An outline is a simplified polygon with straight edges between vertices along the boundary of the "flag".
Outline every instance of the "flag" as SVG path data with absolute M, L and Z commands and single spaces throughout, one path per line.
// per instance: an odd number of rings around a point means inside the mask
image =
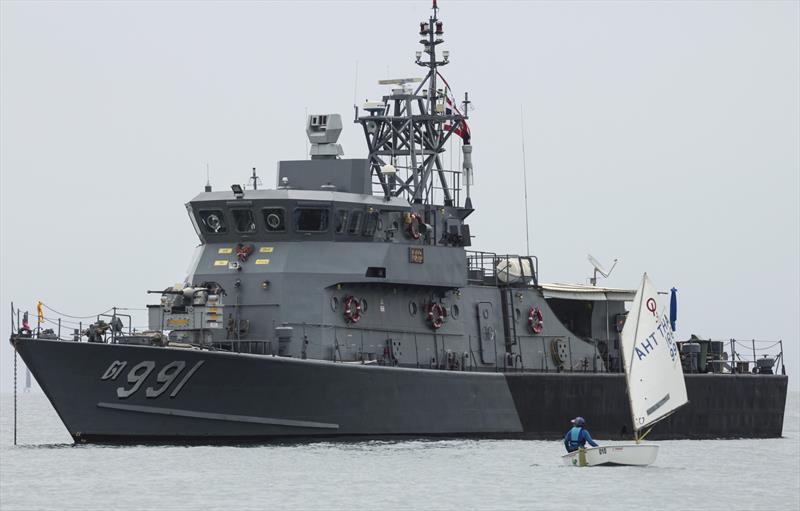
M 451 88 L 445 78 L 437 70 L 437 75 L 439 76 L 445 85 L 445 115 L 454 115 L 454 113 L 464 117 L 460 110 L 458 109 L 456 100 L 452 94 Z M 444 130 L 448 131 L 452 130 L 453 133 L 461 137 L 465 144 L 470 144 L 471 134 L 468 124 L 465 119 L 462 118 L 459 124 L 454 126 L 450 121 L 446 121 L 443 126 Z
M 471 135 L 469 128 L 465 119 L 462 119 L 460 123 L 455 126 L 454 128 L 450 121 L 446 121 L 442 128 L 448 131 L 452 130 L 453 133 L 461 137 L 465 144 L 469 144 Z M 453 115 L 454 111 L 460 115 L 462 115 L 454 105 L 450 96 L 446 96 L 445 115 Z
M 669 319 L 672 331 L 676 331 L 677 311 L 677 290 L 674 286 L 672 289 L 671 287 L 670 312 Z
M 44 323 L 44 318 L 43 311 L 42 307 L 43 305 L 41 301 L 37 301 L 37 308 L 38 324 L 40 324 Z

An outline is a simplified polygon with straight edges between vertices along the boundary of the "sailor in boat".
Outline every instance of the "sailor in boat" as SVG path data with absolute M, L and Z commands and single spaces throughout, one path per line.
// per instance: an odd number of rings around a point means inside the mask
M 597 447 L 598 445 L 592 438 L 589 432 L 585 427 L 586 422 L 583 417 L 577 417 L 571 420 L 573 427 L 569 430 L 567 432 L 564 438 L 564 442 L 567 452 L 572 452 L 584 447 L 587 442 L 593 447 Z

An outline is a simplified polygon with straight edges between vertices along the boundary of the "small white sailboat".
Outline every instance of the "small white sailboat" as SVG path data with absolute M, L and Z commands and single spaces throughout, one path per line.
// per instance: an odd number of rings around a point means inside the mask
M 660 296 L 648 276 L 644 274 L 641 285 L 635 297 L 622 332 L 620 348 L 625 372 L 634 430 L 634 444 L 614 445 L 580 449 L 562 456 L 564 463 L 573 466 L 627 465 L 644 466 L 654 463 L 658 453 L 658 445 L 640 443 L 650 430 L 640 436 L 639 432 L 664 419 L 688 402 L 686 387 L 680 358 L 667 310 L 668 298 Z

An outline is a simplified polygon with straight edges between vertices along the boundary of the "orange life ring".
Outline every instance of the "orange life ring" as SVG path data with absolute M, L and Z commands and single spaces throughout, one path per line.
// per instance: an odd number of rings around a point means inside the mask
M 536 334 L 540 334 L 543 330 L 543 316 L 540 308 L 535 306 L 531 306 L 529 310 L 528 323 L 529 327 L 532 332 Z
M 406 229 L 407 233 L 409 237 L 415 240 L 419 239 L 421 234 L 419 228 L 421 221 L 421 216 L 415 213 L 409 213 Z
M 362 307 L 360 301 L 355 297 L 353 295 L 345 297 L 343 305 L 344 305 L 344 318 L 347 323 L 357 323 L 361 318 Z
M 254 251 L 254 246 L 251 244 L 247 244 L 237 243 L 235 250 L 237 257 L 241 262 L 245 262 L 248 258 L 250 254 Z
M 429 303 L 427 307 L 427 319 L 431 327 L 435 330 L 437 330 L 442 327 L 444 323 L 444 319 L 447 314 L 446 310 L 441 304 L 437 303 Z

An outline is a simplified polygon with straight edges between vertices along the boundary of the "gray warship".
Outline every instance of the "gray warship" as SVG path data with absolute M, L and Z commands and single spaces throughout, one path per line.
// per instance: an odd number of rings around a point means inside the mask
M 444 29 L 435 1 L 430 17 L 420 23 L 416 60 L 425 77 L 380 81 L 388 89 L 382 100 L 355 107 L 354 123 L 364 132 L 367 158 L 347 159 L 337 141 L 343 125 L 340 114 L 315 114 L 306 119 L 311 159 L 279 162 L 275 189 L 262 189 L 255 173 L 248 185 L 215 192 L 210 186 L 185 205 L 200 242 L 183 283 L 154 291 L 161 301 L 148 307 L 149 331 L 136 332 L 129 318 L 116 309 L 70 335 L 29 325 L 13 307 L 11 341 L 76 442 L 243 442 L 287 438 L 446 436 L 560 438 L 571 416 L 589 416 L 595 437 L 614 439 L 632 434 L 625 379 L 620 370 L 619 335 L 635 291 L 587 285 L 541 283 L 537 256 L 470 251 L 473 237 L 467 220 L 475 209 L 470 196 L 473 169 L 468 95 L 457 101 L 440 69 L 450 63 L 449 52 L 442 49 Z M 655 428 L 651 438 L 781 437 L 787 386 L 782 354 L 742 356 L 750 343 L 693 338 L 680 344 L 690 404 Z M 443 156 L 448 145 L 457 147 L 459 166 L 449 169 Z

